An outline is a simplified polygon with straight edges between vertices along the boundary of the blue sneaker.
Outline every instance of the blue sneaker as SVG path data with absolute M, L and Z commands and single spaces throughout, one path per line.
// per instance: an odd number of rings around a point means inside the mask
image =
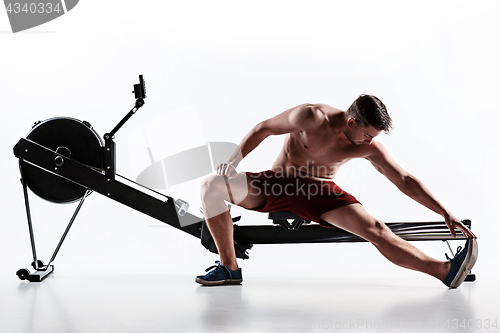
M 241 267 L 236 270 L 231 270 L 223 265 L 218 261 L 216 261 L 216 265 L 214 265 L 204 270 L 209 273 L 205 275 L 201 275 L 196 277 L 195 281 L 200 284 L 208 286 L 215 286 L 229 284 L 239 284 L 243 282 Z
M 458 288 L 465 279 L 470 272 L 472 268 L 476 262 L 478 254 L 478 249 L 477 240 L 473 238 L 469 238 L 466 242 L 465 246 L 462 250 L 459 246 L 457 253 L 453 259 L 451 259 L 446 255 L 447 259 L 450 260 L 450 270 L 449 272 L 443 281 L 444 284 L 451 288 Z

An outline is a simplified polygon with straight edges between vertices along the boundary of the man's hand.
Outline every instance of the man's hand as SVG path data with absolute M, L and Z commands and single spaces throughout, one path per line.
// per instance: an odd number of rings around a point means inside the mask
M 231 164 L 223 163 L 219 165 L 217 169 L 217 174 L 225 176 L 230 179 L 234 178 L 237 174 L 236 168 Z
M 477 238 L 471 230 L 464 225 L 461 221 L 456 218 L 451 214 L 447 214 L 443 217 L 445 217 L 445 222 L 454 238 L 456 237 L 456 233 L 455 228 L 459 229 L 467 238 Z

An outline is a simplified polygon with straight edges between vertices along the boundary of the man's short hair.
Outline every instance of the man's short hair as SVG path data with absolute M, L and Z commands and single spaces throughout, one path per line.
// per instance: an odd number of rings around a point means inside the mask
M 372 95 L 367 95 L 363 94 L 358 97 L 349 108 L 347 111 L 347 116 L 354 118 L 356 122 L 359 126 L 366 127 L 370 125 L 376 129 L 388 133 L 392 127 L 392 120 L 387 111 L 385 106 L 380 99 Z

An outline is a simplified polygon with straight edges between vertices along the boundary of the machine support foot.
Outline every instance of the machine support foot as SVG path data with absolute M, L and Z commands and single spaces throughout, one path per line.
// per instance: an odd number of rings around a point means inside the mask
M 35 267 L 35 271 L 36 272 L 32 273 L 27 269 L 25 268 L 17 270 L 16 275 L 22 280 L 27 280 L 30 282 L 41 282 L 47 277 L 54 271 L 54 267 L 53 265 L 49 265 L 45 266 L 39 259 L 38 262 L 35 266 L 35 262 L 34 261 L 33 266 Z

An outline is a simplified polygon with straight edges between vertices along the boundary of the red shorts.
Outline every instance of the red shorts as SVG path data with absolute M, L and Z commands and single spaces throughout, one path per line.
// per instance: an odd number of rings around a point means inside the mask
M 251 210 L 263 212 L 289 211 L 306 219 L 312 221 L 317 222 L 326 227 L 332 227 L 332 225 L 320 219 L 320 216 L 324 213 L 334 209 L 355 203 L 360 203 L 357 199 L 349 193 L 345 192 L 332 181 L 320 181 L 304 177 L 288 177 L 283 174 L 270 170 L 257 173 L 245 172 L 249 179 L 251 188 L 256 191 L 265 195 L 266 199 L 266 203 L 263 207 L 259 207 Z

